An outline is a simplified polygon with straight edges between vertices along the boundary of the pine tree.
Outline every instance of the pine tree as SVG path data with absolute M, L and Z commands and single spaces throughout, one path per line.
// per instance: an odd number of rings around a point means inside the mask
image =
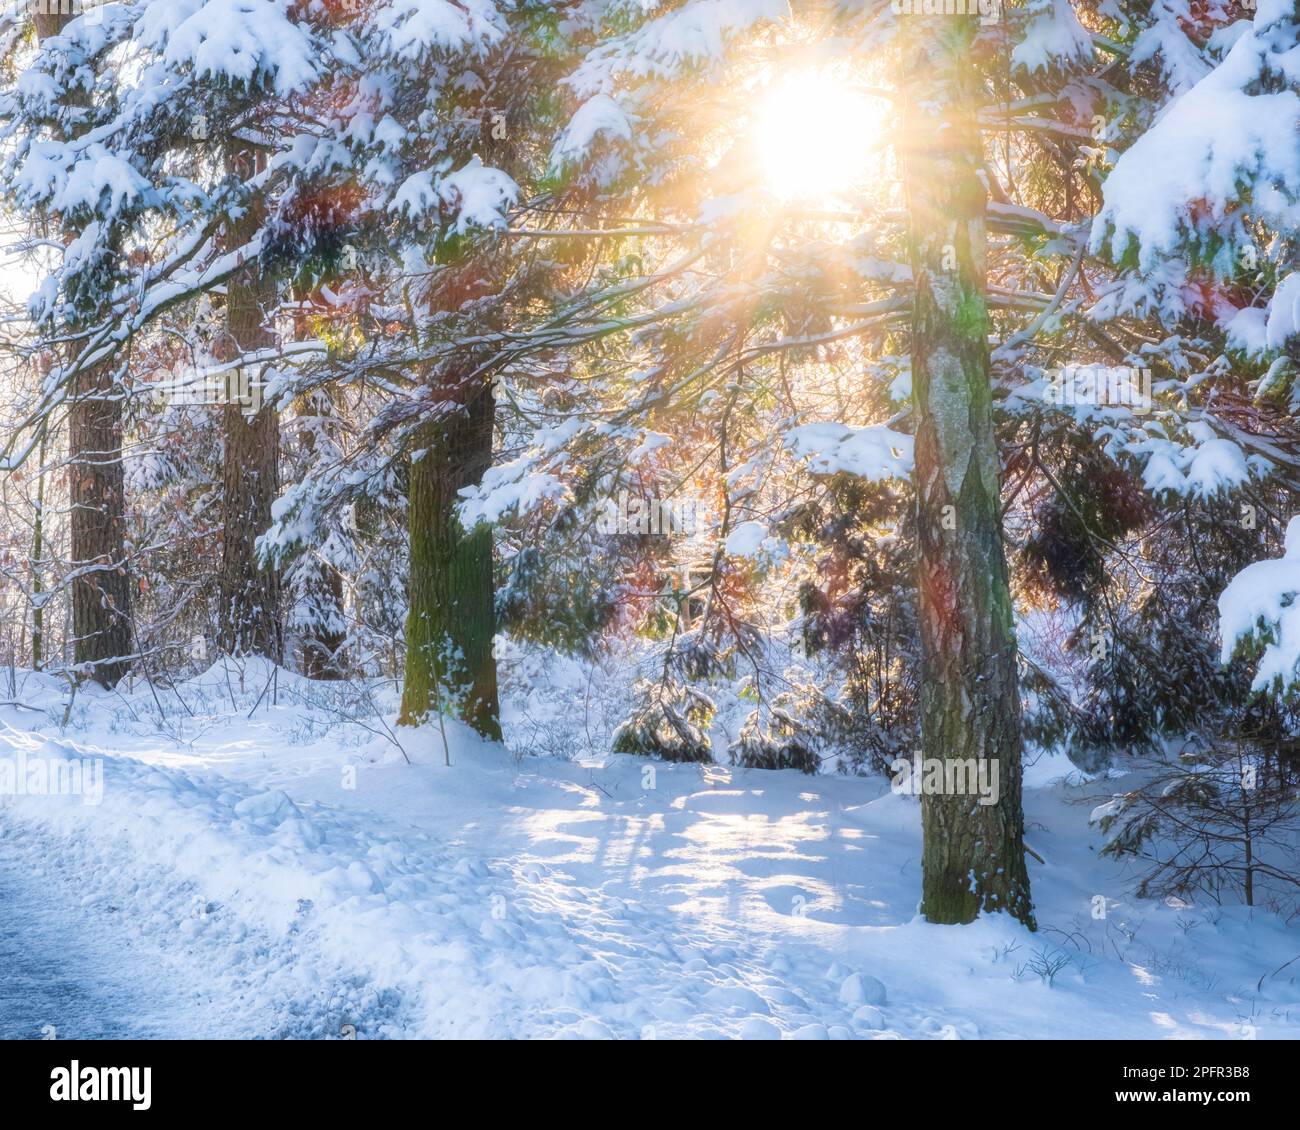
M 995 767 L 999 786 L 994 804 L 983 804 L 984 797 L 925 791 L 921 800 L 924 837 L 922 911 L 932 922 L 969 923 L 982 911 L 1007 911 L 1028 924 L 1033 922 L 1023 842 L 1020 716 L 1011 597 L 1002 541 L 999 457 L 994 437 L 987 339 L 985 189 L 978 175 L 984 158 L 975 110 L 982 91 L 971 53 L 974 19 L 944 19 L 922 35 L 914 66 L 926 78 L 929 97 L 908 103 L 912 111 L 904 123 L 906 192 L 911 220 L 913 295 L 912 355 L 919 549 L 919 617 L 921 637 L 921 739 L 924 756 L 949 765 L 975 759 Z
M 74 627 L 78 650 L 94 647 L 96 656 L 129 654 L 130 626 L 125 615 L 130 593 L 86 591 L 89 584 L 126 586 L 120 451 L 124 399 L 134 391 L 126 367 L 170 313 L 230 285 L 230 332 L 215 364 L 223 374 L 239 366 L 243 350 L 264 343 L 269 293 L 248 291 L 261 285 L 266 225 L 287 182 L 302 174 L 302 164 L 283 151 L 261 171 L 230 169 L 221 158 L 247 147 L 250 132 L 266 126 L 258 144 L 282 145 L 291 96 L 304 96 L 330 72 L 317 61 L 348 53 L 346 36 L 331 39 L 330 16 L 268 5 L 249 10 L 204 4 L 173 23 L 152 23 L 146 6 L 94 9 L 59 21 L 59 33 L 26 65 L 31 84 L 16 83 L 0 100 L 8 140 L 6 182 L 18 206 L 75 229 L 61 260 L 33 300 L 32 311 L 64 362 L 46 383 L 31 423 L 54 420 L 67 403 L 72 451 L 89 450 L 94 456 L 76 461 L 71 484 L 73 554 L 91 558 L 74 576 L 74 621 L 109 618 L 118 636 Z M 249 425 L 235 406 L 225 410 L 228 499 L 223 596 L 235 619 L 219 633 L 228 648 L 280 654 L 274 584 L 255 560 L 254 541 L 268 526 L 275 489 L 276 417 L 268 410 Z M 219 57 L 209 49 L 213 21 L 223 21 L 245 49 Z M 310 150 L 308 113 L 296 154 Z M 208 374 L 190 372 L 191 383 L 202 386 Z M 269 123 L 264 114 L 273 104 L 280 118 Z
M 132 653 L 132 592 L 125 532 L 127 503 L 122 464 L 123 393 L 114 364 L 106 360 L 77 370 L 68 393 L 68 476 L 73 659 L 77 669 L 107 687 L 113 687 L 127 671 Z M 68 312 L 72 333 L 102 312 L 94 289 L 107 283 L 111 275 L 91 270 L 78 287 L 80 298 Z M 66 114 L 58 127 L 62 140 L 73 144 L 91 125 L 86 113 L 91 91 L 81 86 L 72 86 Z M 54 55 L 61 51 L 60 38 L 73 17 L 55 7 L 32 14 L 38 45 Z M 62 220 L 63 237 L 68 243 L 85 237 L 86 221 Z M 106 238 L 120 243 L 122 231 L 110 227 Z M 60 352 L 71 361 L 67 346 Z

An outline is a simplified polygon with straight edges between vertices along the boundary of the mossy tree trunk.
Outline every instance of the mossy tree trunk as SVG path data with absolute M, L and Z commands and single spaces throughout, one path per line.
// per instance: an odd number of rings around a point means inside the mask
M 466 532 L 454 510 L 460 488 L 478 483 L 491 462 L 495 405 L 490 385 L 483 383 L 470 390 L 465 407 L 453 406 L 450 414 L 424 427 L 413 445 L 424 453 L 410 461 L 408 503 L 410 573 L 404 680 L 400 725 L 418 725 L 441 710 L 451 710 L 481 734 L 495 740 L 501 737 L 496 663 L 492 648 L 495 629 L 492 531 L 485 524 Z
M 985 188 L 979 178 L 983 149 L 975 113 L 984 95 L 970 56 L 975 20 L 949 17 L 925 22 L 911 70 L 918 87 L 909 98 L 904 133 L 912 267 L 915 281 L 912 358 L 919 549 L 919 606 L 922 660 L 921 723 L 923 757 L 946 763 L 987 760 L 988 780 L 996 766 L 996 802 L 981 805 L 979 795 L 948 790 L 922 794 L 923 854 L 922 914 L 936 923 L 967 923 L 983 912 L 1003 910 L 1033 926 L 1028 875 L 1024 857 L 1021 788 L 1021 738 L 1014 627 L 1001 524 L 999 461 L 993 427 L 987 338 Z

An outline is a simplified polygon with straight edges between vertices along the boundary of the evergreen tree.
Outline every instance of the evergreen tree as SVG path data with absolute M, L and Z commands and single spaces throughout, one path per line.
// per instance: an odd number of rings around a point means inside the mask
M 921 637 L 921 743 L 925 757 L 948 765 L 974 760 L 996 766 L 999 789 L 992 805 L 984 797 L 926 791 L 922 795 L 924 841 L 922 911 L 932 922 L 970 922 L 981 911 L 1004 910 L 1033 925 L 1023 841 L 1020 715 L 1011 595 L 1002 543 L 999 456 L 994 437 L 987 340 L 985 190 L 978 173 L 984 158 L 975 110 L 982 90 L 972 59 L 975 20 L 953 18 L 921 37 L 915 68 L 926 76 L 930 97 L 912 102 L 904 128 L 913 284 L 912 373 L 915 420 L 919 558 L 919 621 Z

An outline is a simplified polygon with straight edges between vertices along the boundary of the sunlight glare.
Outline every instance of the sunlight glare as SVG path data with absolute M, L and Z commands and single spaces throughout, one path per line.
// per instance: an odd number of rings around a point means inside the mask
M 793 75 L 775 83 L 762 101 L 756 120 L 756 141 L 767 186 L 782 199 L 814 200 L 824 203 L 858 184 L 867 173 L 880 127 L 881 107 L 878 100 L 855 91 L 851 86 L 821 73 L 810 71 Z

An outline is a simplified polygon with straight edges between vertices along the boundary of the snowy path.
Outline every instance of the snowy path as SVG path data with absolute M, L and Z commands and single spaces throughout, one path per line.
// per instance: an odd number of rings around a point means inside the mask
M 1285 977 L 1256 990 L 1260 976 L 1294 955 L 1295 932 L 1272 915 L 1131 901 L 1125 876 L 1095 855 L 1096 839 L 1069 790 L 1032 786 L 1025 795 L 1033 844 L 1047 862 L 1033 868 L 1041 931 L 1034 935 L 999 915 L 956 930 L 918 920 L 919 841 L 915 803 L 867 780 L 662 764 L 622 757 L 586 764 L 534 757 L 515 762 L 499 748 L 458 739 L 449 770 L 435 741 L 408 741 L 413 767 L 381 738 L 343 731 L 296 703 L 263 707 L 247 719 L 258 689 L 251 679 L 246 706 L 196 719 L 190 732 L 165 738 L 150 728 L 146 703 L 105 697 L 61 737 L 56 725 L 32 729 L 31 715 L 0 717 L 0 758 L 104 758 L 103 805 L 70 797 L 0 798 L 0 957 L 13 972 L 0 991 L 0 1034 L 116 1033 L 315 1038 L 483 1037 L 914 1038 L 1042 1037 L 1217 1038 L 1239 1034 L 1247 1018 L 1261 1039 L 1300 1036 L 1300 983 Z M 1032 970 L 1040 954 L 1066 953 L 1070 960 L 1049 985 Z M 1090 915 L 1098 893 L 1108 900 L 1105 920 Z
M 22 820 L 0 837 L 7 862 L 0 874 L 0 905 L 14 925 L 2 953 L 15 955 L 12 999 L 0 996 L 0 1033 L 31 1037 L 53 1023 L 61 1036 L 190 1035 L 330 1037 L 351 1024 L 361 1036 L 484 1034 L 656 1037 L 683 1034 L 773 1038 L 784 1029 L 822 1037 L 853 1020 L 879 1025 L 879 1016 L 859 1009 L 874 994 L 872 979 L 861 980 L 861 999 L 840 1000 L 846 968 L 825 979 L 826 953 L 817 946 L 799 980 L 818 983 L 818 992 L 792 992 L 785 979 L 794 966 L 784 954 L 767 961 L 769 939 L 743 925 L 684 919 L 667 905 L 639 905 L 630 884 L 626 844 L 610 842 L 600 850 L 609 891 L 590 890 L 567 868 L 533 860 L 487 861 L 463 846 L 449 852 L 414 827 L 396 828 L 377 813 L 295 806 L 282 792 L 262 793 L 123 763 L 108 770 L 134 809 L 147 811 L 188 792 L 185 808 L 204 819 L 181 831 L 117 843 L 108 811 L 65 805 L 70 835 L 56 836 Z M 349 862 L 310 877 L 285 855 L 269 865 L 255 836 L 236 861 L 204 856 L 206 876 L 184 876 L 148 850 L 152 843 L 170 854 L 182 839 L 220 821 L 222 810 L 299 848 L 334 845 Z M 281 929 L 259 929 L 251 904 L 267 893 L 254 880 L 261 869 L 276 894 L 289 886 L 295 911 Z M 573 838 L 562 833 L 553 846 L 570 857 Z M 645 830 L 629 826 L 611 839 L 642 838 Z M 183 980 L 179 990 L 165 971 L 170 965 Z
M 157 956 L 141 949 L 138 939 L 122 924 L 120 907 L 83 907 L 72 885 L 57 873 L 57 854 L 28 852 L 34 838 L 0 832 L 0 1039 L 93 1039 L 183 1036 L 191 1027 L 181 1008 L 186 995 L 162 974 Z
M 351 977 L 299 944 L 294 927 L 281 934 L 239 920 L 198 892 L 200 886 L 144 855 L 122 856 L 92 835 L 54 835 L 41 826 L 8 819 L 14 812 L 0 807 L 0 1039 L 217 1038 L 316 1038 L 336 1036 L 348 1025 L 372 1024 L 372 1031 L 401 1036 L 401 1024 L 391 1024 L 396 998 L 365 988 L 365 977 Z

